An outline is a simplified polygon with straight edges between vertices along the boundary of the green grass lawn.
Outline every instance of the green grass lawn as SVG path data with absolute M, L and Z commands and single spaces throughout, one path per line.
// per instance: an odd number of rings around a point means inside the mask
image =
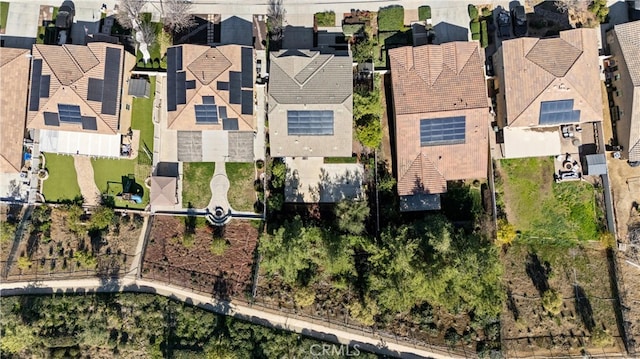
M 323 162 L 327 164 L 353 164 L 357 163 L 357 157 L 324 157 Z
M 115 203 L 116 207 L 144 208 L 149 202 L 149 189 L 145 187 L 144 182 L 148 174 L 149 166 L 143 166 L 147 171 L 146 175 L 139 170 L 141 166 L 136 163 L 136 160 L 110 159 L 93 159 L 91 160 L 94 171 L 94 179 L 97 186 L 101 193 L 107 193 L 114 197 L 122 191 L 123 177 L 127 177 L 129 174 L 133 174 L 135 178 L 135 184 L 130 192 L 138 194 L 142 197 L 142 203 L 138 204 L 128 201 L 124 201 L 115 197 Z
M 7 20 L 9 8 L 10 3 L 6 2 L 0 2 L 0 29 L 6 29 Z
M 322 12 L 314 14 L 314 17 L 316 21 L 316 25 L 320 27 L 331 27 L 335 26 L 335 12 L 331 11 L 325 11 L 327 12 Z
M 597 240 L 603 215 L 602 211 L 596 204 L 596 191 L 592 185 L 586 182 L 578 181 L 555 183 L 553 179 L 554 167 L 553 158 L 528 158 L 504 160 L 500 162 L 501 185 L 504 192 L 504 199 L 507 209 L 508 220 L 515 225 L 516 229 L 521 231 L 524 237 L 541 237 L 558 239 L 587 240 Z
M 431 18 L 431 10 L 430 6 L 426 5 L 424 6 L 420 6 L 418 9 L 419 19 L 420 21 L 424 21 Z
M 155 95 L 156 80 L 155 77 L 150 77 L 150 93 L 149 98 L 134 98 L 132 105 L 132 117 L 131 128 L 135 130 L 140 130 L 140 142 L 138 152 L 138 157 L 142 156 L 148 158 L 142 148 L 146 145 L 149 151 L 153 152 L 154 132 L 154 127 L 152 117 L 153 107 L 153 103 Z
M 73 200 L 82 195 L 78 184 L 76 171 L 74 165 L 74 161 L 72 156 L 67 156 L 48 153 L 45 156 L 46 162 L 45 166 L 49 173 L 48 179 L 43 182 L 43 193 L 47 202 L 59 202 L 67 200 Z
M 211 198 L 210 182 L 213 176 L 215 168 L 215 163 L 209 162 L 198 162 L 188 163 L 189 162 L 183 164 L 183 184 L 182 199 L 183 207 L 203 208 L 207 206 Z
M 227 197 L 232 208 L 239 211 L 253 211 L 253 206 L 256 200 L 254 185 L 255 176 L 254 163 L 226 163 L 226 173 L 230 183 L 230 187 Z

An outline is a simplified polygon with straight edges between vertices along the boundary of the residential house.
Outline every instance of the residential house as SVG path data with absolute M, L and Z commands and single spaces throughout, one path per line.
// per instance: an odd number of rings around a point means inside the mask
M 609 69 L 611 76 L 611 95 L 614 105 L 611 109 L 611 113 L 616 133 L 617 140 L 623 149 L 622 154 L 633 165 L 640 165 L 640 20 L 628 23 L 617 25 L 607 34 L 607 38 L 612 56 Z
M 562 155 L 566 153 L 575 154 L 581 153 L 580 146 L 589 144 L 597 147 L 599 129 L 603 113 L 598 51 L 598 35 L 596 29 L 581 28 L 563 31 L 557 37 L 545 38 L 529 38 L 525 37 L 504 41 L 493 57 L 496 76 L 497 98 L 497 125 L 504 140 L 501 146 L 503 157 L 513 158 Z
M 436 210 L 440 208 L 440 194 L 447 193 L 447 181 L 486 178 L 488 162 L 488 132 L 490 117 L 489 105 L 483 69 L 484 63 L 480 55 L 477 42 L 452 42 L 439 45 L 426 45 L 415 47 L 401 47 L 389 50 L 395 121 L 395 134 L 397 181 L 402 211 Z
M 27 128 L 33 130 L 34 139 L 39 141 L 40 151 L 67 154 L 76 154 L 106 157 L 119 157 L 121 152 L 121 133 L 128 131 L 120 126 L 120 107 L 124 54 L 122 46 L 104 43 L 91 43 L 85 46 L 79 45 L 33 45 L 27 118 Z
M 2 47 L 0 51 L 0 132 L 2 136 L 0 143 L 0 198 L 6 198 L 17 199 L 24 198 L 25 194 L 21 189 L 22 182 L 26 180 L 26 172 L 22 173 L 23 165 L 23 143 L 25 131 L 26 108 L 30 59 L 30 54 L 29 50 Z
M 275 157 L 284 157 L 288 168 L 285 190 L 285 202 L 335 202 L 345 198 L 357 198 L 361 197 L 362 168 L 359 164 L 337 163 L 325 163 L 325 157 L 352 157 L 353 117 L 353 72 L 352 57 L 348 51 L 284 50 L 270 53 L 270 75 L 268 93 L 269 106 L 268 111 L 270 147 L 271 155 Z
M 254 57 L 252 48 L 238 45 L 228 45 L 213 47 L 197 45 L 180 45 L 167 48 L 167 70 L 165 98 L 166 112 L 161 124 L 162 132 L 160 160 L 170 162 L 214 162 L 218 161 L 235 162 L 254 162 L 254 141 L 256 126 L 254 111 Z

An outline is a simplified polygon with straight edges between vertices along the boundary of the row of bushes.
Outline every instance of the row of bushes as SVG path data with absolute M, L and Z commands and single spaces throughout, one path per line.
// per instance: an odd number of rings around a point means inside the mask
M 482 18 L 480 17 L 479 12 L 477 7 L 471 4 L 468 7 L 468 12 L 470 19 L 470 29 L 472 37 L 472 40 L 480 40 L 481 48 L 487 48 L 489 41 L 488 26 L 485 18 L 491 17 L 492 13 L 490 9 L 484 7 L 482 13 Z
M 424 21 L 430 19 L 431 19 L 431 10 L 430 6 L 426 5 L 424 6 L 420 6 L 418 9 L 419 22 L 420 21 Z
M 167 65 L 166 63 L 166 59 L 164 57 L 162 60 L 158 58 L 155 58 L 145 63 L 144 59 L 139 59 L 137 63 L 137 68 L 142 69 L 166 69 Z

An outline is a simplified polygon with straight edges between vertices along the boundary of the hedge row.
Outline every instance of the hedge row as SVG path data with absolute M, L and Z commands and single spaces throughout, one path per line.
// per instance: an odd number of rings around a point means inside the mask
M 480 43 L 482 48 L 486 48 L 488 46 L 489 40 L 488 30 L 487 21 L 482 19 L 481 24 L 481 31 L 480 36 L 481 34 Z
M 404 9 L 402 6 L 394 5 L 389 7 L 381 8 L 378 13 L 378 31 L 401 31 L 404 27 Z

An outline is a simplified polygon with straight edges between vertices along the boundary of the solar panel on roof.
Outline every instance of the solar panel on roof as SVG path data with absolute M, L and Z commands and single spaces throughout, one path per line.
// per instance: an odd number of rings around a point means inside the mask
M 115 115 L 117 111 L 117 96 L 119 92 L 120 66 L 121 51 L 120 49 L 108 47 L 106 50 L 103 86 L 102 93 L 102 106 L 101 113 L 111 115 Z
M 42 73 L 42 59 L 34 59 L 32 65 L 32 72 L 30 97 L 29 106 L 29 111 L 38 111 L 39 107 L 41 77 Z
M 95 117 L 91 117 L 83 116 L 81 118 L 82 128 L 85 130 L 97 130 L 97 122 Z
M 229 92 L 230 104 L 241 104 L 242 102 L 241 77 L 241 73 L 239 72 L 230 71 L 229 74 L 230 84 L 229 82 L 230 87 Z
M 167 50 L 167 111 L 174 111 L 177 109 L 176 98 L 176 82 L 177 60 L 177 47 L 169 47 Z
M 465 132 L 466 116 L 458 116 L 453 117 L 430 119 L 420 119 L 420 138 L 421 146 L 434 146 L 441 145 L 460 144 L 465 142 L 466 130 Z
M 58 126 L 60 125 L 59 120 L 58 113 L 50 112 L 44 112 L 44 121 L 45 125 L 50 126 Z
M 88 89 L 87 100 L 96 101 L 102 102 L 103 88 L 103 80 L 94 78 L 89 78 L 88 83 Z
M 215 98 L 212 96 L 202 96 L 203 105 L 204 104 L 215 104 Z
M 179 71 L 176 75 L 176 81 L 175 79 L 176 87 L 176 103 L 179 104 L 186 104 L 186 72 L 184 71 Z
M 225 119 L 227 118 L 227 110 L 226 106 L 219 106 L 218 108 L 219 116 L 220 118 Z
M 49 97 L 50 83 L 50 75 L 42 75 L 41 77 L 40 84 L 40 88 L 39 97 L 42 98 L 47 98 Z
M 211 104 L 207 104 L 205 105 L 194 105 L 195 109 L 196 121 L 197 124 L 205 124 L 218 123 L 217 105 Z
M 188 80 L 190 81 L 186 81 L 186 86 L 185 84 L 186 89 L 194 89 L 196 88 L 196 84 L 195 80 Z
M 242 96 L 241 113 L 250 115 L 253 114 L 253 91 L 251 90 L 242 90 Z
M 177 69 L 176 66 L 176 48 L 174 47 L 169 47 L 167 50 L 167 72 L 170 73 L 175 73 Z
M 246 47 L 241 48 L 241 60 L 242 82 L 242 87 L 253 87 L 253 49 Z
M 551 125 L 560 124 L 575 123 L 580 121 L 580 110 L 573 110 L 574 100 L 569 100 L 545 101 L 541 102 L 540 114 L 539 119 L 539 124 L 544 125 Z
M 287 123 L 288 135 L 334 135 L 334 115 L 333 111 L 287 111 Z
M 217 90 L 222 91 L 220 90 L 228 91 L 229 89 L 229 82 L 217 81 Z
M 62 104 L 58 104 L 58 110 L 59 118 L 60 122 L 77 123 L 81 123 L 82 121 L 80 107 L 77 105 Z
M 234 130 L 236 131 L 239 130 L 238 118 L 227 118 L 222 120 L 223 124 L 223 130 L 229 131 Z
M 180 46 L 175 48 L 176 70 L 177 71 L 178 71 L 182 70 L 183 66 L 183 59 L 182 54 L 183 56 L 182 50 L 182 46 Z

